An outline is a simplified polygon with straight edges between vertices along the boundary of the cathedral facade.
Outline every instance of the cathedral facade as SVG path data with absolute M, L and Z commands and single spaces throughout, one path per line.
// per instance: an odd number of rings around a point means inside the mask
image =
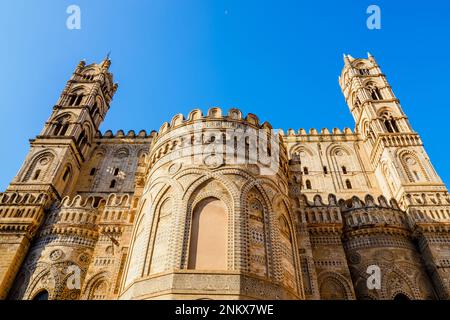
M 442 299 L 450 299 L 450 195 L 430 161 L 418 133 L 414 131 L 376 60 L 370 55 L 362 60 L 346 55 L 339 83 L 355 121 L 355 129 L 277 131 L 253 114 L 243 115 L 237 108 L 225 112 L 218 108 L 210 108 L 206 115 L 195 109 L 185 117 L 179 113 L 157 131 L 99 132 L 98 128 L 106 116 L 117 87 L 109 70 L 111 62 L 108 58 L 98 64 L 79 63 L 39 135 L 30 141 L 30 150 L 20 170 L 0 198 L 0 299 L 100 300 L 105 299 Z

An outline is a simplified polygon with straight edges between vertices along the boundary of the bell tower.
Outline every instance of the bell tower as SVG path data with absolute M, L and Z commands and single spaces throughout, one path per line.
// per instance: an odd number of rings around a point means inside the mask
M 39 135 L 30 140 L 30 150 L 19 172 L 9 185 L 5 193 L 0 195 L 0 299 L 5 298 L 9 289 L 33 238 L 43 219 L 46 211 L 50 206 L 72 192 L 84 162 L 89 158 L 94 138 L 100 125 L 109 109 L 110 103 L 118 85 L 113 83 L 113 76 L 109 71 L 111 62 L 107 56 L 100 64 L 93 64 L 87 65 L 82 60 L 78 65 L 67 83 L 50 116 Z
M 450 199 L 447 189 L 432 165 L 418 133 L 414 131 L 397 98 L 381 70 L 374 57 L 369 54 L 367 59 L 356 59 L 348 55 L 344 55 L 344 68 L 339 80 L 346 101 L 355 120 L 356 127 L 355 131 L 360 136 L 374 172 L 382 193 L 387 199 L 394 198 L 406 213 L 414 236 L 425 260 L 428 272 L 433 281 L 439 297 L 446 300 L 450 295 L 450 266 L 447 261 L 450 244 Z
M 430 161 L 419 135 L 413 130 L 406 115 L 380 67 L 373 56 L 369 54 L 367 59 L 356 59 L 348 55 L 344 55 L 344 68 L 339 80 L 346 101 L 355 120 L 356 132 L 360 134 L 383 193 L 388 198 L 394 198 L 404 205 L 405 201 L 404 197 L 408 192 L 415 191 L 419 188 L 424 191 L 445 191 L 445 187 Z
M 53 193 L 56 198 L 61 198 L 71 192 L 72 183 L 76 182 L 81 166 L 89 156 L 94 137 L 109 108 L 110 103 L 118 85 L 113 83 L 113 78 L 109 70 L 111 61 L 107 58 L 99 64 L 86 65 L 84 61 L 80 62 L 65 87 L 55 106 L 51 115 L 38 136 L 30 141 L 31 145 L 30 151 L 21 169 L 8 188 L 8 192 L 35 191 Z

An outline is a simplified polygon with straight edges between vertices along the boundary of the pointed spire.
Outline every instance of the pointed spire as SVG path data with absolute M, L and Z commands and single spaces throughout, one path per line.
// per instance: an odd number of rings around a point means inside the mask
M 82 72 L 80 71 L 85 67 L 86 63 L 84 59 L 82 59 L 78 64 L 75 70 L 75 74 L 76 73 Z
M 378 65 L 375 59 L 371 54 L 370 52 L 366 53 L 368 54 L 368 60 L 371 61 L 374 66 L 378 66 Z
M 349 66 L 350 64 L 350 62 L 348 57 L 344 52 L 343 57 L 343 58 L 345 65 L 345 66 Z
M 101 64 L 101 67 L 104 69 L 108 69 L 110 67 L 111 63 L 110 57 L 111 51 L 109 51 L 104 59 Z

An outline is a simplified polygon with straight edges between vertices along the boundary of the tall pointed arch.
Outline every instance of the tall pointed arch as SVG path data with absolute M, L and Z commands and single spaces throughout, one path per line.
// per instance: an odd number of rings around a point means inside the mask
M 209 197 L 199 202 L 194 209 L 193 213 L 189 251 L 188 269 L 201 270 L 226 270 L 227 268 L 228 218 L 228 214 L 226 206 L 219 198 Z
M 278 214 L 279 236 L 280 241 L 281 259 L 281 263 L 283 275 L 283 283 L 288 287 L 295 290 L 296 288 L 296 273 L 295 268 L 294 241 L 294 236 L 292 232 L 289 216 L 289 212 L 287 207 L 285 203 L 281 199 L 276 206 L 276 209 Z
M 150 273 L 153 274 L 165 271 L 168 266 L 167 261 L 169 245 L 169 239 L 171 235 L 170 231 L 171 227 L 171 221 L 173 206 L 173 198 L 166 198 L 162 203 L 158 211 L 158 217 L 152 255 L 151 260 L 150 269 Z
M 265 277 L 268 275 L 267 240 L 266 234 L 267 230 L 266 222 L 267 209 L 264 203 L 263 197 L 257 188 L 255 187 L 248 192 L 246 201 L 248 220 L 249 244 L 249 271 L 254 274 Z

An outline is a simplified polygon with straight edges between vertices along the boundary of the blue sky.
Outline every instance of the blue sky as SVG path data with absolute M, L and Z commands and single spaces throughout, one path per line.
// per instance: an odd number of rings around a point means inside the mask
M 184 114 L 197 107 L 205 111 L 211 106 L 238 107 L 245 113 L 253 112 L 263 121 L 267 120 L 276 128 L 290 128 L 355 127 L 340 90 L 337 80 L 343 65 L 342 54 L 347 53 L 360 58 L 370 51 L 381 66 L 416 131 L 420 133 L 433 164 L 445 182 L 450 182 L 450 168 L 447 164 L 448 151 L 450 66 L 449 58 L 450 2 L 442 0 L 414 1 L 351 0 L 329 1 L 236 1 L 230 0 L 188 1 L 160 0 L 156 1 L 80 0 L 63 1 L 45 0 L 36 1 L 16 0 L 3 3 L 0 18 L 2 76 L 0 80 L 0 130 L 2 154 L 0 161 L 0 189 L 4 189 L 19 169 L 28 150 L 28 140 L 39 133 L 60 93 L 80 59 L 85 59 L 88 63 L 100 61 L 111 50 L 112 69 L 119 88 L 101 130 L 157 129 L 179 111 Z M 366 26 L 366 9 L 371 3 L 381 7 L 382 30 L 369 30 Z M 76 3 L 81 9 L 81 30 L 66 29 L 67 7 Z

